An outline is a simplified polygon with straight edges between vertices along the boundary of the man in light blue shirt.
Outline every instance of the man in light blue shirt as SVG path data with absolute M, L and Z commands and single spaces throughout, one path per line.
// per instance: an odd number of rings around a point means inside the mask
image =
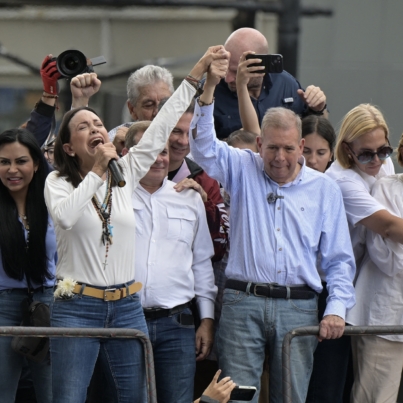
M 317 295 L 323 289 L 316 265 L 320 255 L 320 267 L 326 275 L 329 296 L 324 317 L 320 324 L 319 340 L 341 337 L 344 329 L 346 310 L 355 305 L 353 282 L 355 271 L 355 264 L 341 192 L 336 184 L 328 177 L 307 167 L 302 154 L 305 140 L 301 138 L 301 120 L 294 112 L 284 108 L 273 108 L 267 111 L 262 122 L 262 136 L 258 138 L 259 154 L 246 150 L 234 149 L 215 137 L 213 113 L 213 93 L 221 72 L 216 73 L 213 66 L 208 75 L 203 93 L 198 101 L 191 127 L 191 151 L 195 160 L 212 177 L 220 182 L 231 197 L 231 249 L 226 274 L 228 278 L 224 295 L 218 340 L 219 363 L 222 370 L 238 384 L 260 387 L 259 383 L 263 365 L 265 346 L 269 349 L 270 403 L 282 403 L 281 347 L 285 334 L 296 327 L 317 325 Z M 304 337 L 293 340 L 291 354 L 293 403 L 304 403 L 308 387 L 317 340 L 313 337 Z M 257 392 L 253 402 L 259 401 Z

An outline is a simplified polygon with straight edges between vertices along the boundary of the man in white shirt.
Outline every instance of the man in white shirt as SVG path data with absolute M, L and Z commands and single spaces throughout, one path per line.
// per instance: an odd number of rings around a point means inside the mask
M 161 153 L 133 194 L 133 206 L 136 218 L 136 280 L 142 283 L 141 301 L 143 306 L 154 354 L 157 394 L 159 403 L 188 403 L 193 400 L 193 383 L 196 361 L 205 359 L 209 353 L 213 342 L 213 324 L 216 290 L 211 262 L 213 247 L 207 223 L 204 205 L 200 194 L 192 189 L 187 189 L 179 193 L 175 188 L 175 184 L 167 179 L 169 163 L 168 147 Z M 146 127 L 146 122 L 139 122 L 133 125 L 127 134 L 123 156 L 127 149 L 138 143 Z M 195 296 L 201 322 L 195 334 L 194 320 L 190 308 L 190 302 Z

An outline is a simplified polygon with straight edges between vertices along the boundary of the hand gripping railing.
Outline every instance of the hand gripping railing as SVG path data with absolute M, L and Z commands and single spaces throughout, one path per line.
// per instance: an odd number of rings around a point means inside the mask
M 294 337 L 305 336 L 317 336 L 319 333 L 319 326 L 310 326 L 308 327 L 303 327 L 297 328 L 287 333 L 283 340 L 282 357 L 283 391 L 283 403 L 292 403 L 291 372 L 291 359 L 290 355 L 291 349 L 291 342 Z M 380 335 L 403 334 L 403 326 L 391 326 L 346 326 L 343 334 L 351 336 Z
M 147 389 L 149 403 L 157 403 L 155 383 L 155 377 L 153 357 L 151 342 L 143 332 L 135 329 L 109 328 L 110 329 L 98 328 L 63 328 L 41 327 L 24 327 L 20 326 L 16 327 L 10 327 L 4 326 L 0 328 L 0 336 L 20 336 L 43 337 L 53 337 L 108 338 L 136 338 L 140 340 L 143 345 L 146 363 Z

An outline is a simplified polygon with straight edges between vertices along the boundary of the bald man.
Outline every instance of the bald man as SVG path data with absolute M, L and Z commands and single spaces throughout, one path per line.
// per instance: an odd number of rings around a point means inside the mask
M 285 71 L 281 73 L 268 73 L 263 77 L 251 78 L 248 84 L 248 89 L 260 123 L 266 111 L 273 107 L 286 107 L 301 116 L 312 114 L 323 114 L 326 109 L 326 96 L 320 88 L 311 85 L 304 91 L 298 81 L 291 75 Z M 228 137 L 234 131 L 240 129 L 242 125 L 238 108 L 238 100 L 236 90 L 236 77 L 239 61 L 244 52 L 252 51 L 258 54 L 269 54 L 269 48 L 266 38 L 257 30 L 250 28 L 242 28 L 233 32 L 228 38 L 224 46 L 231 54 L 227 75 L 217 86 L 215 92 L 215 99 L 214 118 L 217 137 L 221 139 Z

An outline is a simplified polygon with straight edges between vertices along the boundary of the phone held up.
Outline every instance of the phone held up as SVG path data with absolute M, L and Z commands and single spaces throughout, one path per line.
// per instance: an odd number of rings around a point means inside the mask
M 264 73 L 281 73 L 283 70 L 283 56 L 280 54 L 246 54 L 246 60 L 253 59 L 261 59 L 263 62 L 259 63 L 250 64 L 249 67 L 260 66 L 265 66 Z
M 230 401 L 248 401 L 252 400 L 256 392 L 256 387 L 248 386 L 236 386 L 232 391 L 230 397 Z

